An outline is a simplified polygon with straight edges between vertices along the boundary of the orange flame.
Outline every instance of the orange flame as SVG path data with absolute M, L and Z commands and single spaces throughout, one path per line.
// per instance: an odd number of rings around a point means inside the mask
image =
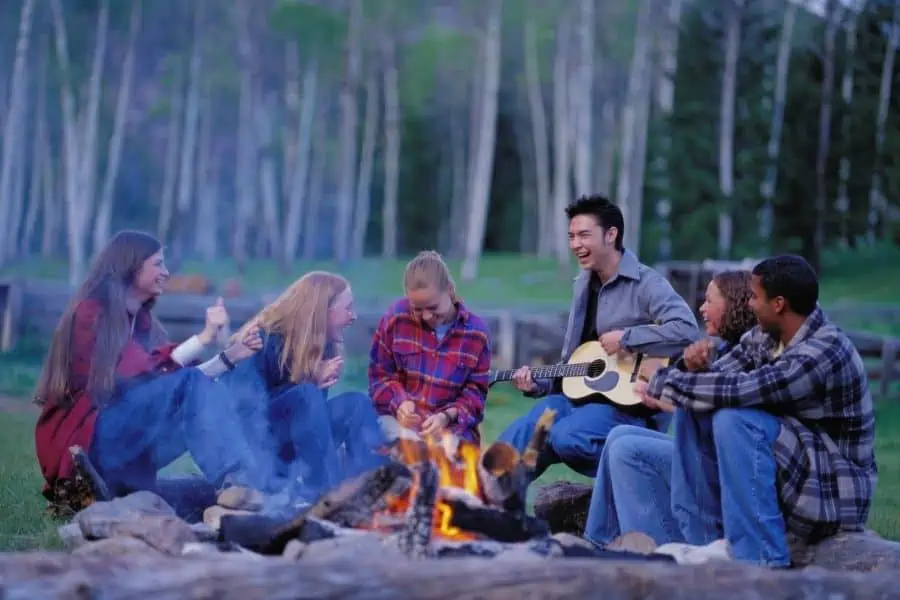
M 477 467 L 480 456 L 479 446 L 466 441 L 460 440 L 449 434 L 438 439 L 428 439 L 420 441 L 400 440 L 395 449 L 398 459 L 408 465 L 413 465 L 429 459 L 437 468 L 439 489 L 454 488 L 461 490 L 477 498 L 481 498 L 481 493 Z M 451 525 L 452 507 L 439 497 L 435 504 L 433 534 L 448 539 L 463 541 L 476 539 L 474 535 Z M 385 510 L 378 514 L 373 522 L 373 528 L 379 528 L 393 516 L 404 513 L 408 508 L 415 493 L 414 485 L 409 491 L 402 495 L 389 498 Z

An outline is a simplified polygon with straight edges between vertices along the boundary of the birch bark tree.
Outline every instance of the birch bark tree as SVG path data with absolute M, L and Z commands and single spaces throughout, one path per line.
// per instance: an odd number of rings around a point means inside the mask
M 826 6 L 828 22 L 826 30 L 824 47 L 818 146 L 816 158 L 816 175 L 815 222 L 813 240 L 812 266 L 819 272 L 821 256 L 825 243 L 825 228 L 827 204 L 827 188 L 826 171 L 831 139 L 831 122 L 834 84 L 836 35 L 842 16 L 842 9 L 834 2 L 828 2 Z
M 855 12 L 851 11 L 845 31 L 846 48 L 845 53 L 846 57 L 841 89 L 841 94 L 845 112 L 841 124 L 843 139 L 849 139 L 851 134 L 851 121 L 849 113 L 852 106 L 853 96 L 854 70 L 853 64 L 856 52 L 857 18 Z M 839 181 L 835 208 L 839 216 L 840 238 L 841 244 L 846 247 L 849 245 L 849 219 L 850 203 L 848 188 L 851 171 L 851 160 L 848 152 L 844 152 L 840 158 L 839 169 Z
M 550 162 L 546 112 L 543 97 L 540 75 L 533 2 L 526 7 L 524 27 L 524 54 L 525 82 L 531 121 L 531 133 L 534 161 L 533 167 L 535 180 L 538 227 L 537 228 L 537 255 L 543 258 L 550 256 L 553 248 L 555 228 L 539 225 L 553 222 L 551 206 L 550 185 Z
M 232 254 L 240 271 L 244 268 L 248 259 L 248 240 L 253 211 L 258 196 L 256 182 L 257 160 L 255 138 L 253 129 L 254 101 L 254 83 L 253 66 L 256 59 L 248 23 L 251 11 L 247 0 L 236 0 L 234 13 L 240 62 L 239 79 L 239 99 L 238 104 L 236 165 L 235 180 L 236 205 L 235 218 L 232 229 Z
M 340 110 L 341 114 L 340 129 L 340 165 L 336 211 L 333 232 L 333 240 L 334 255 L 339 264 L 344 264 L 349 255 L 349 245 L 346 234 L 350 229 L 353 203 L 357 177 L 357 99 L 361 59 L 362 0 L 351 0 L 350 5 L 346 49 L 346 64 L 343 84 L 340 93 Z
M 97 19 L 94 53 L 87 87 L 88 91 L 84 106 L 77 108 L 71 72 L 66 25 L 60 0 L 51 0 L 55 33 L 57 55 L 61 73 L 60 89 L 63 124 L 63 146 L 64 196 L 66 204 L 67 241 L 69 253 L 69 282 L 73 285 L 80 281 L 86 266 L 86 253 L 85 248 L 87 224 L 92 212 L 96 166 L 97 131 L 108 23 L 108 0 L 102 0 Z
M 567 264 L 569 259 L 569 252 L 565 234 L 568 225 L 565 218 L 564 209 L 571 199 L 571 175 L 569 105 L 567 79 L 569 47 L 569 33 L 571 29 L 571 16 L 565 9 L 557 21 L 555 55 L 553 65 L 553 119 L 554 141 L 553 190 L 553 246 L 555 258 L 560 266 Z
M 176 213 L 175 227 L 172 238 L 173 244 L 173 257 L 176 265 L 183 259 L 186 242 L 187 228 L 196 188 L 195 171 L 197 156 L 197 142 L 199 127 L 200 96 L 202 60 L 202 46 L 204 34 L 204 0 L 194 0 L 194 18 L 185 109 L 176 201 L 175 203 Z
M 371 203 L 371 189 L 373 174 L 376 139 L 379 127 L 379 91 L 377 74 L 371 67 L 365 81 L 365 88 L 366 100 L 364 114 L 364 128 L 358 179 L 355 197 L 355 207 L 354 224 L 351 241 L 351 256 L 354 260 L 364 257 L 366 234 L 368 228 Z
M 4 255 L 9 233 L 9 203 L 7 199 L 11 196 L 14 174 L 13 170 L 16 158 L 21 152 L 21 141 L 24 134 L 27 90 L 25 83 L 28 52 L 30 42 L 35 0 L 25 0 L 20 13 L 18 39 L 17 37 L 9 104 L 3 123 L 3 149 L 0 158 L 0 217 L 0 250 Z M 0 255 L 0 265 L 4 262 L 6 256 Z
M 293 160 L 288 163 L 292 165 L 285 221 L 283 247 L 283 264 L 287 265 L 296 258 L 301 234 L 301 220 L 308 195 L 311 155 L 312 150 L 311 146 L 316 108 L 318 99 L 319 66 L 317 57 L 313 55 L 308 60 L 304 71 L 299 112 L 300 112 Z M 295 45 L 291 53 L 299 52 Z
M 781 139 L 784 117 L 790 59 L 793 45 L 793 33 L 798 7 L 797 2 L 789 1 L 786 6 L 779 41 L 776 62 L 774 93 L 770 132 L 767 148 L 767 162 L 764 180 L 761 186 L 763 204 L 759 217 L 759 235 L 761 244 L 768 246 L 773 230 L 773 205 L 776 189 Z
M 579 43 L 577 78 L 579 91 L 576 97 L 576 118 L 577 128 L 575 134 L 575 190 L 576 196 L 591 193 L 592 149 L 592 140 L 593 84 L 595 76 L 594 50 L 595 42 L 595 7 L 594 0 L 580 0 L 578 33 Z
M 126 128 L 126 121 L 131 102 L 131 95 L 134 76 L 134 69 L 136 42 L 141 26 L 141 18 L 142 0 L 133 0 L 126 52 L 123 65 L 115 112 L 113 130 L 107 155 L 107 165 L 96 216 L 94 220 L 93 239 L 92 247 L 95 253 L 104 247 L 111 234 L 111 223 L 114 205 L 113 200 L 123 148 Z
M 472 280 L 476 278 L 484 240 L 493 170 L 496 130 L 497 106 L 500 78 L 500 45 L 502 10 L 503 5 L 502 0 L 491 0 L 484 35 L 484 86 L 482 90 L 481 115 L 477 148 L 477 155 L 471 179 L 470 208 L 466 232 L 465 254 L 461 269 L 462 280 Z
M 727 9 L 725 49 L 725 62 L 723 71 L 720 102 L 719 147 L 719 179 L 721 202 L 718 223 L 718 257 L 723 260 L 729 257 L 732 245 L 733 231 L 732 199 L 734 188 L 734 149 L 735 103 L 743 11 L 746 0 L 728 0 Z
M 655 207 L 656 216 L 660 223 L 659 258 L 667 261 L 671 252 L 671 232 L 669 219 L 671 212 L 672 204 L 669 194 L 671 183 L 669 171 L 669 156 L 672 151 L 672 141 L 669 123 L 674 107 L 675 81 L 677 73 L 677 56 L 682 4 L 682 0 L 669 0 L 664 22 L 657 37 L 659 53 L 657 88 L 657 108 L 660 118 L 659 148 L 653 166 L 654 175 L 657 183 L 656 187 L 658 196 Z
M 400 153 L 401 142 L 400 125 L 399 75 L 396 59 L 395 39 L 393 32 L 384 33 L 381 42 L 381 53 L 383 64 L 384 116 L 384 195 L 382 213 L 382 256 L 386 259 L 396 258 L 398 245 L 398 200 Z
M 881 221 L 886 232 L 888 227 L 887 214 L 887 203 L 882 189 L 883 151 L 886 134 L 886 123 L 891 100 L 894 65 L 898 44 L 900 40 L 900 2 L 895 2 L 894 5 L 883 66 L 879 94 L 879 100 L 876 120 L 875 151 L 876 163 L 872 173 L 869 196 L 869 205 L 867 239 L 870 244 L 875 242 L 877 234 L 877 226 Z
M 640 241 L 643 206 L 643 186 L 646 157 L 650 96 L 651 59 L 650 52 L 653 34 L 654 0 L 642 0 L 638 13 L 633 54 L 629 73 L 627 97 L 624 110 L 620 164 L 617 186 L 617 202 L 623 213 L 625 224 L 624 243 L 636 253 L 640 253 Z
M 168 239 L 174 208 L 178 168 L 178 157 L 180 152 L 183 97 L 181 86 L 181 69 L 177 68 L 168 106 L 169 118 L 167 129 L 162 182 L 159 203 L 160 208 L 157 217 L 157 237 L 161 240 Z

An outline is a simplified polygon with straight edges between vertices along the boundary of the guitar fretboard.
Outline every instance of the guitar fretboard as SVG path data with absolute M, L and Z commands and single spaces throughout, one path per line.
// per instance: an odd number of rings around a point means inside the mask
M 577 363 L 573 364 L 567 364 L 532 367 L 531 370 L 532 378 L 537 379 L 567 377 L 578 377 L 588 375 L 591 363 Z M 510 369 L 497 371 L 494 377 L 494 381 L 511 381 L 517 369 Z

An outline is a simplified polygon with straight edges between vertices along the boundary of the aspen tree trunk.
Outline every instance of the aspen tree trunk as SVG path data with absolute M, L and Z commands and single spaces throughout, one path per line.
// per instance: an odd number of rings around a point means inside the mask
M 882 190 L 883 148 L 886 135 L 886 123 L 891 99 L 894 62 L 900 36 L 900 3 L 895 3 L 894 7 L 890 33 L 884 58 L 876 123 L 876 136 L 875 143 L 876 163 L 872 173 L 869 196 L 869 207 L 867 236 L 869 243 L 875 243 L 877 225 L 881 219 L 885 233 L 889 226 L 887 218 L 887 203 Z
M 6 247 L 6 237 L 8 236 L 9 204 L 5 199 L 9 198 L 12 190 L 14 174 L 13 170 L 15 158 L 21 151 L 26 113 L 25 107 L 27 94 L 27 87 L 25 83 L 28 51 L 30 42 L 35 0 L 25 0 L 20 11 L 19 30 L 16 46 L 9 105 L 3 122 L 2 151 L 0 158 L 0 200 L 0 238 L 0 251 Z M 0 255 L 0 265 L 4 262 L 4 257 Z
M 391 260 L 397 256 L 398 240 L 398 196 L 401 135 L 400 130 L 399 76 L 395 52 L 395 42 L 391 34 L 385 34 L 382 40 L 382 58 L 384 66 L 384 144 L 384 196 L 382 212 L 382 257 Z
M 821 257 L 825 242 L 825 227 L 827 204 L 827 175 L 826 171 L 831 139 L 831 122 L 834 84 L 836 35 L 840 23 L 842 11 L 834 2 L 827 2 L 828 25 L 826 32 L 823 62 L 823 77 L 821 85 L 821 98 L 818 147 L 816 161 L 815 223 L 813 241 L 812 266 L 819 271 Z
M 285 223 L 283 246 L 283 262 L 285 266 L 296 260 L 301 234 L 301 219 L 308 196 L 311 156 L 311 147 L 318 92 L 318 59 L 311 56 L 304 71 L 297 140 L 292 165 L 287 209 Z
M 769 247 L 773 229 L 773 203 L 775 198 L 781 137 L 786 99 L 790 58 L 792 53 L 793 32 L 798 6 L 796 2 L 790 1 L 787 5 L 784 15 L 777 54 L 776 65 L 773 108 L 770 129 L 770 135 L 767 148 L 767 161 L 765 177 L 761 189 L 763 201 L 760 217 L 760 228 L 759 233 L 760 241 L 765 247 Z
M 169 120 L 167 128 L 165 154 L 163 172 L 163 181 L 160 194 L 157 222 L 157 237 L 161 240 L 168 239 L 174 209 L 175 193 L 177 181 L 178 157 L 180 153 L 181 121 L 183 98 L 180 69 L 175 78 L 169 105 Z
M 643 0 L 638 11 L 634 48 L 629 74 L 628 89 L 623 121 L 620 165 L 617 183 L 617 202 L 623 213 L 625 224 L 623 235 L 624 244 L 636 253 L 640 251 L 640 239 L 643 204 L 643 175 L 645 170 L 650 98 L 650 51 L 652 35 L 653 13 L 653 0 Z
M 720 100 L 719 151 L 719 179 L 721 202 L 718 224 L 718 258 L 727 259 L 731 251 L 733 235 L 732 199 L 734 187 L 734 151 L 735 103 L 738 63 L 740 52 L 741 22 L 745 0 L 729 0 L 727 8 L 725 59 Z
M 500 45 L 502 10 L 502 0 L 491 0 L 485 36 L 485 75 L 482 100 L 477 157 L 472 178 L 469 218 L 467 223 L 465 252 L 461 270 L 462 280 L 472 280 L 477 277 L 478 263 L 482 253 L 490 196 L 495 148 L 497 109 L 500 75 Z
M 183 131 L 176 202 L 176 215 L 175 226 L 172 238 L 174 259 L 177 264 L 183 261 L 189 217 L 196 191 L 196 178 L 195 169 L 197 157 L 197 142 L 199 121 L 201 72 L 203 66 L 201 52 L 204 35 L 204 27 L 203 20 L 205 13 L 203 4 L 204 0 L 194 0 L 194 21 L 192 47 L 189 62 L 188 87 L 185 108 Z
M 346 52 L 346 64 L 343 83 L 340 93 L 340 160 L 337 202 L 333 231 L 333 254 L 340 265 L 347 260 L 349 253 L 347 234 L 350 230 L 354 192 L 356 188 L 357 170 L 357 98 L 361 57 L 362 0 L 350 0 L 350 11 Z
M 379 91 L 377 74 L 371 69 L 369 74 L 366 78 L 366 101 L 364 115 L 364 129 L 361 152 L 361 157 L 355 199 L 355 210 L 351 252 L 351 257 L 356 260 L 363 257 L 365 250 L 365 241 L 371 207 L 371 188 L 373 176 L 374 158 L 376 141 L 379 125 L 379 105 L 378 101 Z
M 579 62 L 577 72 L 577 77 L 579 92 L 577 96 L 577 129 L 575 133 L 575 195 L 589 194 L 591 190 L 592 150 L 592 140 L 593 84 L 595 73 L 594 55 L 595 13 L 594 0 L 581 0 L 578 31 L 579 45 Z
M 553 222 L 550 189 L 550 164 L 547 119 L 541 86 L 536 36 L 536 29 L 531 9 L 525 15 L 524 50 L 526 87 L 531 119 L 531 129 L 533 148 L 538 227 L 537 228 L 537 253 L 539 257 L 545 258 L 551 255 L 554 241 L 555 228 L 547 226 Z
M 849 139 L 851 134 L 850 125 L 851 125 L 850 112 L 852 107 L 854 78 L 853 64 L 856 52 L 856 14 L 851 10 L 845 32 L 846 40 L 846 57 L 841 91 L 844 108 L 844 113 L 841 125 L 843 139 Z M 851 160 L 848 153 L 844 152 L 840 159 L 839 170 L 839 182 L 835 207 L 839 216 L 841 245 L 848 246 L 850 241 L 849 222 L 850 202 L 848 190 L 851 167 Z
M 660 134 L 660 148 L 654 163 L 654 168 L 658 195 L 655 205 L 655 212 L 660 224 L 661 232 L 658 251 L 659 259 L 664 261 L 669 259 L 672 245 L 670 219 L 672 204 L 670 195 L 671 187 L 671 176 L 669 170 L 669 159 L 672 152 L 672 138 L 670 121 L 674 106 L 675 83 L 677 74 L 677 58 L 682 0 L 669 0 L 665 20 L 658 37 L 660 58 L 658 67 L 657 106 L 661 119 Z
M 127 46 L 118 93 L 113 129 L 107 157 L 107 166 L 94 225 L 92 246 L 95 253 L 100 251 L 106 244 L 111 234 L 111 223 L 114 205 L 113 199 L 125 137 L 126 121 L 130 105 L 134 66 L 136 41 L 141 25 L 141 0 L 133 0 Z
M 564 12 L 557 24 L 556 46 L 553 70 L 554 165 L 553 172 L 553 204 L 554 254 L 560 266 L 567 265 L 569 258 L 569 252 L 565 234 L 568 224 L 563 210 L 571 199 L 571 188 L 570 177 L 571 169 L 569 128 L 567 76 L 567 60 L 569 49 L 570 16 Z

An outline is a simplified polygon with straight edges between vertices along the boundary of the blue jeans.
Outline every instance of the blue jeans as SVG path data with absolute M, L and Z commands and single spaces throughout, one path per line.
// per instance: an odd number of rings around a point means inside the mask
M 527 415 L 517 419 L 506 428 L 497 440 L 511 444 L 521 452 L 526 448 L 541 414 L 548 408 L 556 411 L 554 423 L 548 436 L 547 444 L 539 456 L 534 478 L 539 477 L 549 466 L 562 462 L 574 470 L 588 477 L 593 477 L 597 471 L 598 464 L 605 440 L 612 429 L 619 425 L 632 425 L 663 431 L 668 427 L 670 416 L 667 412 L 648 418 L 631 415 L 611 404 L 593 403 L 575 407 L 565 395 L 555 394 L 536 402 Z
M 379 426 L 374 406 L 367 395 L 357 392 L 346 392 L 329 399 L 323 391 L 310 383 L 302 383 L 288 388 L 271 398 L 268 405 L 268 419 L 274 443 L 275 474 L 286 481 L 297 493 L 311 499 L 336 486 L 343 480 L 383 464 L 388 459 L 374 451 L 387 441 Z
M 183 368 L 118 390 L 110 403 L 100 409 L 92 441 L 91 458 L 114 495 L 123 495 L 134 491 L 155 489 L 158 470 L 166 466 L 188 451 L 206 479 L 217 487 L 228 481 L 257 487 L 262 481 L 256 455 L 247 441 L 233 399 L 226 388 L 195 368 Z
M 612 429 L 607 438 L 596 474 L 585 530 L 585 537 L 597 544 L 606 545 L 623 533 L 638 531 L 647 534 L 658 544 L 683 541 L 678 524 L 671 511 L 670 477 L 674 444 L 671 437 L 661 432 L 628 425 L 621 425 Z
M 703 545 L 724 537 L 728 540 L 735 559 L 767 566 L 786 566 L 790 564 L 785 525 L 776 488 L 777 466 L 772 448 L 782 426 L 778 417 L 758 409 L 741 408 L 737 409 L 720 409 L 713 412 L 694 412 L 678 409 L 675 414 L 673 430 L 676 440 L 672 472 L 672 509 L 687 544 Z

